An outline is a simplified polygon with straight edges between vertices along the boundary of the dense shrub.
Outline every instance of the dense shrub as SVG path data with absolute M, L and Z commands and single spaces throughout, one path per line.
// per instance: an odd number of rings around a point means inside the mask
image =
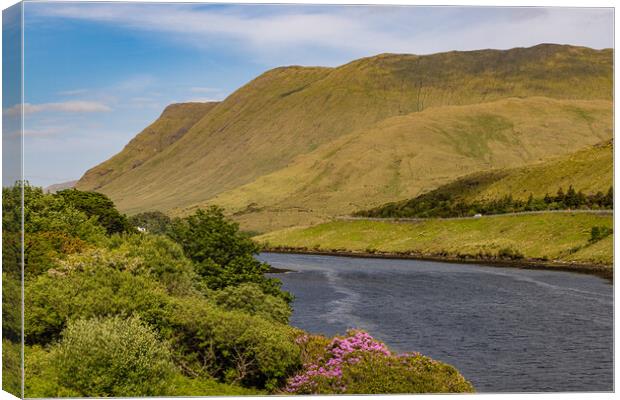
M 135 273 L 143 266 L 141 258 L 129 258 L 124 255 L 99 248 L 82 254 L 70 256 L 65 260 L 61 260 L 58 267 L 30 282 L 26 286 L 26 299 L 25 329 L 27 343 L 48 343 L 55 340 L 71 319 L 134 314 L 140 315 L 144 320 L 156 325 L 162 321 L 168 299 L 165 289 L 149 275 Z
M 106 231 L 97 221 L 97 216 L 89 216 L 68 203 L 61 197 L 43 193 L 41 188 L 31 187 L 26 184 L 24 187 L 24 229 L 26 233 L 37 232 L 62 232 L 90 243 L 97 244 L 105 243 L 106 239 L 105 235 Z M 14 191 L 10 191 L 11 195 L 14 195 Z
M 153 330 L 136 318 L 123 319 L 115 318 L 80 320 L 70 323 L 62 335 L 62 340 L 53 351 L 52 363 L 57 374 L 60 386 L 71 389 L 83 396 L 138 396 L 161 395 L 165 393 L 166 383 L 175 373 L 175 368 L 171 360 L 169 348 L 164 342 L 160 341 Z
M 170 311 L 169 329 L 166 335 L 170 340 L 172 347 L 175 351 L 175 359 L 188 376 L 213 376 L 228 382 L 240 383 L 245 386 L 274 389 L 296 368 L 300 365 L 300 351 L 293 339 L 291 327 L 238 311 L 225 311 L 200 298 L 175 299 L 174 307 Z
M 163 235 L 128 235 L 112 237 L 110 247 L 114 253 L 128 260 L 138 260 L 137 264 L 133 267 L 132 272 L 136 274 L 146 274 L 151 276 L 166 287 L 169 293 L 176 294 L 188 294 L 197 286 L 198 280 L 191 261 L 185 257 L 182 248 L 172 240 Z
M 267 319 L 286 324 L 292 311 L 289 305 L 281 298 L 263 293 L 259 285 L 252 283 L 245 283 L 238 286 L 230 286 L 214 293 L 213 298 L 218 305 L 227 310 L 239 310 L 247 313 L 251 315 L 256 315 Z
M 102 245 L 106 243 L 105 229 L 98 224 L 95 217 L 90 218 L 64 201 L 64 199 L 50 194 L 44 194 L 40 188 L 32 187 L 26 183 L 3 189 L 3 266 L 5 271 L 18 275 L 21 273 L 21 254 L 22 250 L 21 225 L 21 197 L 23 188 L 24 206 L 24 253 L 25 271 L 27 278 L 40 274 L 52 267 L 55 258 L 79 251 L 90 245 Z
M 383 344 L 362 331 L 349 331 L 346 337 L 336 337 L 324 348 L 323 353 L 316 354 L 316 350 L 308 352 L 315 358 L 307 359 L 302 372 L 289 379 L 284 389 L 284 393 L 307 394 L 319 394 L 342 393 L 350 394 L 413 393 L 471 392 L 474 388 L 452 367 L 415 353 L 394 354 Z M 302 347 L 308 342 L 318 343 L 306 334 L 297 338 Z

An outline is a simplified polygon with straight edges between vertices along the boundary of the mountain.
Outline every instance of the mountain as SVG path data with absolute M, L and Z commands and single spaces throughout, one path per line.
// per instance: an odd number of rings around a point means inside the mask
M 74 187 L 78 181 L 76 180 L 71 180 L 73 181 L 68 181 L 50 185 L 46 187 L 43 189 L 45 193 L 54 193 L 65 189 L 69 189 Z
M 545 98 L 511 99 L 477 105 L 441 107 L 387 119 L 369 129 L 347 135 L 295 159 L 290 165 L 233 190 L 225 192 L 208 201 L 222 206 L 236 213 L 236 218 L 250 230 L 272 229 L 319 221 L 334 215 L 348 214 L 357 210 L 370 208 L 391 201 L 410 198 L 472 172 L 527 165 L 612 138 L 612 121 L 611 110 L 606 102 L 553 100 Z M 582 113 L 589 116 L 589 120 L 583 120 Z
M 262 230 L 320 220 L 332 215 L 413 196 L 476 170 L 523 165 L 578 150 L 611 137 L 612 95 L 612 51 L 560 45 L 541 45 L 527 48 L 440 53 L 426 56 L 387 54 L 357 60 L 336 68 L 308 67 L 281 67 L 264 73 L 206 111 L 189 125 L 186 132 L 163 148 L 146 139 L 139 151 L 131 143 L 118 155 L 89 171 L 77 184 L 78 189 L 100 191 L 110 196 L 122 210 L 129 213 L 155 209 L 178 214 L 212 202 L 225 206 L 248 229 Z

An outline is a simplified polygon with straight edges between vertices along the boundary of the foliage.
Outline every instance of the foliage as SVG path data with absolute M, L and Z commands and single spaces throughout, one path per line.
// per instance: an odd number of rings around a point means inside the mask
M 177 243 L 164 236 L 147 234 L 142 235 L 112 236 L 109 247 L 113 253 L 128 260 L 139 260 L 132 272 L 136 274 L 147 274 L 166 287 L 167 291 L 173 294 L 190 294 L 195 288 L 200 288 L 194 268 L 190 260 L 186 258 L 181 247 Z
M 230 384 L 219 382 L 213 378 L 189 377 L 185 375 L 177 373 L 167 383 L 166 393 L 170 396 L 234 396 L 263 395 L 267 394 L 265 391 L 253 388 L 248 388 L 235 384 Z
M 21 282 L 20 278 L 6 272 L 2 272 L 2 338 L 17 342 L 21 341 L 21 297 Z
M 136 228 L 142 228 L 146 230 L 146 232 L 153 234 L 163 234 L 167 233 L 172 221 L 170 217 L 159 211 L 147 211 L 129 217 L 129 223 Z
M 19 398 L 21 397 L 21 359 L 20 352 L 21 346 L 19 342 L 12 341 L 3 336 L 2 341 L 2 390 L 10 393 Z
M 165 288 L 148 273 L 141 273 L 145 267 L 141 258 L 128 258 L 125 254 L 102 249 L 98 249 L 77 255 L 70 256 L 59 262 L 59 266 L 40 276 L 26 285 L 26 303 L 25 326 L 26 342 L 46 344 L 58 339 L 60 333 L 71 319 L 101 317 L 115 315 L 139 315 L 143 320 L 156 326 L 162 321 L 168 299 Z
M 259 246 L 246 236 L 240 233 L 237 224 L 226 219 L 221 208 L 213 206 L 205 210 L 200 209 L 194 214 L 182 219 L 177 219 L 173 222 L 169 235 L 174 240 L 182 246 L 186 256 L 194 261 L 196 271 L 210 289 L 218 289 L 250 282 L 258 284 L 265 293 L 282 298 L 289 302 L 293 299 L 289 294 L 280 290 L 280 281 L 265 277 L 264 274 L 269 271 L 269 266 L 253 257 L 259 250 Z
M 302 372 L 289 379 L 284 389 L 284 393 L 307 394 L 325 394 L 332 393 L 355 394 L 408 393 L 426 393 L 473 392 L 473 387 L 452 367 L 415 353 L 394 354 L 382 343 L 374 339 L 366 332 L 353 330 L 348 332 L 346 337 L 335 337 L 324 349 L 323 354 L 311 361 L 305 364 Z M 300 336 L 298 341 L 304 342 L 309 340 L 308 336 Z
M 80 251 L 91 245 L 104 244 L 107 240 L 104 229 L 97 223 L 96 218 L 90 218 L 82 212 L 67 204 L 64 199 L 51 194 L 44 194 L 41 188 L 33 187 L 26 182 L 19 182 L 14 186 L 3 189 L 3 260 L 4 270 L 17 276 L 20 274 L 22 245 L 21 230 L 21 200 L 23 191 L 24 209 L 24 232 L 23 243 L 25 271 L 27 278 L 40 274 L 52 267 L 55 259 Z
M 106 396 L 151 396 L 165 394 L 166 382 L 175 372 L 168 346 L 160 340 L 152 329 L 136 318 L 125 319 L 114 317 L 113 318 L 80 320 L 70 323 L 62 335 L 62 340 L 53 351 L 52 365 L 57 370 L 59 385 L 74 390 L 81 396 L 101 397 Z
M 82 191 L 75 189 L 65 189 L 55 194 L 63 199 L 74 208 L 83 212 L 90 217 L 96 217 L 99 223 L 106 229 L 108 234 L 127 232 L 131 231 L 132 229 L 125 215 L 119 213 L 112 200 L 102 193 L 94 192 Z
M 288 326 L 238 311 L 225 311 L 199 298 L 176 299 L 169 315 L 169 329 L 165 335 L 170 340 L 171 346 L 175 351 L 175 359 L 188 376 L 213 376 L 228 382 L 240 383 L 252 387 L 264 387 L 269 390 L 275 389 L 299 364 L 299 347 L 294 343 L 292 332 Z
M 603 226 L 594 226 L 591 230 L 591 234 L 589 242 L 594 243 L 599 241 L 613 234 L 613 229 L 609 227 Z
M 239 310 L 252 315 L 256 315 L 263 318 L 286 324 L 291 314 L 291 308 L 281 297 L 277 297 L 263 293 L 260 286 L 254 283 L 245 283 L 238 286 L 229 286 L 221 290 L 214 292 L 213 297 L 216 303 L 221 307 L 227 310 Z
M 26 395 L 30 397 L 137 396 L 260 394 L 277 391 L 302 365 L 302 361 L 323 352 L 324 343 L 317 339 L 314 346 L 296 341 L 299 331 L 286 325 L 291 312 L 290 295 L 281 291 L 277 280 L 264 278 L 270 267 L 254 259 L 259 248 L 215 207 L 172 222 L 163 235 L 152 233 L 118 232 L 124 218 L 114 208 L 105 210 L 108 198 L 71 190 L 56 196 L 26 185 L 5 190 L 3 204 L 16 206 L 24 191 L 26 222 L 26 283 L 25 287 Z M 9 340 L 19 338 L 19 271 L 19 212 L 11 209 L 3 216 L 6 228 L 15 228 L 18 232 L 2 231 L 10 250 L 5 253 L 9 268 L 3 273 L 4 333 Z M 9 375 L 6 381 L 11 385 L 16 359 L 12 353 L 3 359 Z M 6 340 L 4 348 L 12 349 L 14 343 Z M 164 220 L 156 215 L 153 220 Z

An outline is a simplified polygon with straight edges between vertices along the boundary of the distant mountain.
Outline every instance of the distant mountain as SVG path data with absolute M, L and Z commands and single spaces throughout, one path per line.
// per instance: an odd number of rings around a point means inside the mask
M 474 171 L 519 166 L 565 154 L 612 137 L 612 51 L 546 44 L 527 48 L 441 53 L 427 56 L 384 54 L 358 60 L 336 68 L 306 67 L 282 67 L 266 72 L 219 103 L 207 106 L 186 120 L 184 134 L 174 134 L 177 124 L 165 129 L 160 135 L 176 139 L 162 142 L 141 139 L 143 131 L 120 154 L 87 172 L 76 186 L 84 190 L 97 190 L 109 195 L 123 211 L 131 213 L 155 209 L 179 214 L 214 202 L 227 208 L 247 229 L 264 230 L 322 220 L 330 216 L 411 197 Z M 164 115 L 150 127 L 160 123 Z
M 44 188 L 44 192 L 49 193 L 54 193 L 62 190 L 69 189 L 74 187 L 78 181 L 77 180 L 73 180 L 71 181 L 63 182 L 61 183 L 53 184 Z

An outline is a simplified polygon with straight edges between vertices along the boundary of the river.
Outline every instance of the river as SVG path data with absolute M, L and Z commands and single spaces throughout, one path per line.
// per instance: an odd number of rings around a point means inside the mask
M 349 328 L 362 328 L 397 351 L 416 351 L 454 366 L 481 392 L 602 391 L 613 391 L 613 286 L 602 278 L 576 273 L 409 260 L 379 259 L 308 255 L 262 253 L 259 258 L 275 267 L 293 270 L 287 273 L 270 275 L 282 279 L 283 289 L 295 294 L 291 324 L 310 332 L 331 335 L 342 334 Z

